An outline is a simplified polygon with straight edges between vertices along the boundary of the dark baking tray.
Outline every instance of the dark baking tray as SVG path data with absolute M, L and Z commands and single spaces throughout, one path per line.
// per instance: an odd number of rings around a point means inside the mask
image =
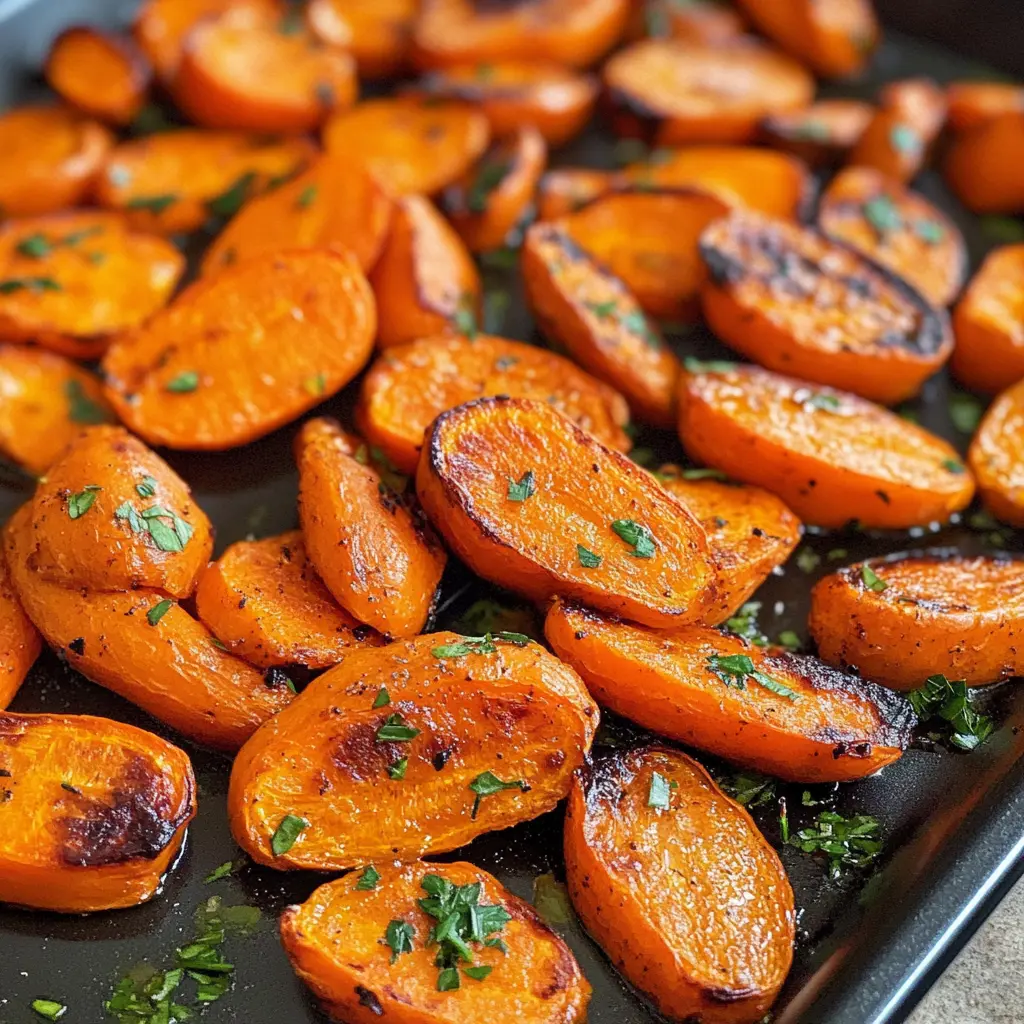
M 844 814 L 873 813 L 883 824 L 887 848 L 878 870 L 829 884 L 819 863 L 791 848 L 781 849 L 802 912 L 794 968 L 775 1012 L 778 1024 L 880 1024 L 902 1020 L 1024 869 L 1024 691 L 1008 683 L 983 698 L 1000 727 L 983 747 L 969 756 L 921 745 L 877 777 L 844 787 L 812 787 Z M 147 958 L 160 965 L 189 932 L 193 910 L 212 894 L 258 906 L 264 915 L 254 937 L 234 940 L 228 951 L 237 967 L 234 991 L 206 1011 L 204 1021 L 279 1024 L 323 1019 L 291 971 L 276 937 L 275 919 L 284 905 L 303 899 L 324 878 L 310 873 L 281 874 L 251 865 L 211 887 L 202 880 L 218 864 L 238 856 L 225 821 L 224 806 L 228 761 L 185 742 L 199 778 L 200 808 L 181 861 L 159 899 L 131 911 L 72 918 L 0 907 L 0 1024 L 25 1024 L 36 1019 L 28 1004 L 43 996 L 68 1003 L 67 1024 L 99 1024 L 103 1001 L 124 972 Z M 993 75 L 979 60 L 1020 75 L 1024 22 L 1012 0 L 909 0 L 880 4 L 890 31 L 871 72 L 853 89 L 869 96 L 882 79 L 925 72 L 941 80 L 967 75 Z M 294 527 L 296 481 L 290 453 L 294 425 L 242 450 L 224 454 L 168 454 L 217 527 L 218 549 L 248 534 L 266 535 Z M 84 21 L 113 25 L 126 23 L 135 4 L 124 0 L 0 0 L 0 109 L 39 90 L 38 69 L 52 37 L 65 26 Z M 529 898 L 537 874 L 561 870 L 561 811 L 482 839 L 457 854 L 491 871 L 518 894 Z M 129 721 L 182 742 L 134 707 L 71 672 L 51 653 L 41 659 L 13 705 L 14 710 L 93 713 Z M 571 923 L 561 928 L 595 988 L 590 1024 L 644 1024 L 657 1019 L 613 972 L 598 948 Z M 868 554 L 936 546 L 982 551 L 989 540 L 957 523 L 943 530 L 871 537 L 855 532 L 808 537 L 806 544 L 823 556 L 836 546 L 847 549 L 851 560 Z M 810 583 L 828 567 L 807 574 L 792 565 L 762 588 L 762 629 L 771 636 L 786 628 L 803 634 Z M 948 418 L 949 382 L 942 376 L 930 382 L 912 409 L 924 424 L 964 446 Z M 931 172 L 919 186 L 957 219 L 968 237 L 973 267 L 990 244 L 976 221 L 965 215 Z M 445 579 L 440 625 L 449 625 L 485 587 L 465 589 L 466 577 L 456 566 Z M 31 480 L 0 468 L 0 522 L 30 494 Z M 596 130 L 558 162 L 612 160 L 612 142 Z M 530 340 L 533 327 L 514 295 L 500 330 Z M 675 339 L 683 351 L 706 356 L 725 353 L 700 331 Z M 799 827 L 816 813 L 801 806 L 801 786 L 785 787 L 793 827 Z M 775 804 L 753 811 L 768 838 L 781 845 Z M 622 723 L 610 722 L 601 744 L 629 742 L 638 733 Z M 352 387 L 320 410 L 345 417 L 351 406 Z M 668 458 L 682 457 L 673 440 L 642 437 Z

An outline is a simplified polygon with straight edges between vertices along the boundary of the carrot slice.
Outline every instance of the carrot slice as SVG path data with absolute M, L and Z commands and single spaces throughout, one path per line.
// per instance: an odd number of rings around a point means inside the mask
M 616 753 L 574 779 L 566 816 L 564 844 L 569 894 L 584 926 L 625 976 L 651 999 L 657 1011 L 674 1020 L 698 1019 L 719 1024 L 752 1024 L 766 1013 L 781 988 L 792 962 L 795 922 L 793 895 L 782 864 L 745 809 L 723 794 L 699 764 L 679 751 L 653 746 Z
M 469 863 L 385 865 L 372 873 L 377 882 L 368 888 L 354 874 L 319 887 L 303 905 L 287 907 L 280 922 L 282 943 L 297 974 L 316 996 L 330 1019 L 358 1023 L 382 1016 L 398 1021 L 417 1019 L 425 1024 L 471 1024 L 485 1019 L 515 1021 L 521 1024 L 582 1024 L 591 990 L 570 949 L 542 920 L 530 905 L 502 887 L 496 879 Z M 470 970 L 456 992 L 439 992 L 438 950 L 426 941 L 439 919 L 424 912 L 420 901 L 437 891 L 463 895 L 480 914 L 497 914 L 502 923 L 484 929 L 497 942 L 471 941 L 472 962 L 459 965 Z M 395 960 L 381 939 L 396 921 L 412 931 L 411 947 Z
M 746 483 L 756 484 L 778 495 L 805 522 L 835 529 L 855 520 L 867 528 L 906 528 L 944 520 L 970 503 L 975 483 L 951 445 L 898 416 L 854 395 L 817 387 L 750 366 L 739 366 L 727 371 L 684 374 L 681 385 L 679 432 L 689 456 Z
M 289 177 L 312 159 L 316 149 L 306 140 L 271 141 L 238 133 L 205 131 L 185 129 L 124 142 L 113 151 L 96 185 L 96 199 L 100 205 L 123 212 L 134 227 L 166 234 L 195 231 L 211 216 L 232 215 L 250 195 L 265 189 L 272 182 Z
M 702 527 L 683 505 L 623 454 L 607 448 L 546 403 L 498 396 L 474 401 L 438 416 L 427 435 L 417 473 L 417 492 L 428 516 L 462 560 L 483 577 L 538 601 L 561 594 L 654 627 L 700 621 L 713 604 L 715 565 Z
M 185 268 L 184 256 L 164 239 L 127 230 L 121 217 L 107 213 L 85 211 L 12 221 L 0 226 L 0 340 L 35 343 L 76 358 L 95 358 L 105 351 L 113 335 L 137 327 L 165 305 Z
M 790 373 L 814 382 L 837 386 L 882 403 L 894 403 L 915 395 L 925 380 L 938 370 L 949 357 L 954 343 L 947 316 L 891 271 L 816 230 L 746 212 L 738 212 L 711 225 L 701 237 L 700 250 L 711 276 L 702 293 L 703 314 L 714 332 L 727 344 L 772 370 Z
M 40 635 L 25 613 L 13 589 L 6 567 L 4 559 L 0 556 L 0 712 L 8 706 L 41 652 L 42 644 Z
M 459 64 L 428 74 L 417 85 L 427 95 L 467 102 L 479 106 L 487 117 L 494 137 L 501 138 L 514 135 L 526 124 L 537 129 L 551 146 L 562 145 L 579 134 L 591 116 L 598 93 L 598 82 L 594 76 L 579 73 L 560 65 L 528 60 Z
M 396 201 L 388 238 L 381 255 L 370 277 L 377 303 L 378 315 L 377 344 L 382 348 L 403 345 L 422 337 L 443 333 L 474 332 L 482 288 L 479 272 L 465 244 L 428 198 L 408 194 Z
M 417 193 L 432 195 L 459 179 L 485 153 L 490 137 L 489 123 L 483 113 L 468 104 L 455 102 L 438 102 L 410 96 L 366 100 L 349 112 L 337 115 L 327 122 L 323 135 L 325 150 L 350 160 L 355 153 L 387 190 L 398 195 Z
M 133 120 L 145 102 L 151 78 L 151 71 L 144 57 L 130 38 L 87 27 L 73 27 L 62 32 L 55 40 L 47 57 L 44 72 L 49 85 L 68 103 L 87 114 L 123 126 Z
M 227 265 L 280 249 L 343 246 L 352 252 L 366 273 L 374 266 L 384 246 L 392 211 L 392 204 L 381 188 L 362 166 L 348 159 L 322 157 L 295 178 L 270 192 L 249 200 L 205 251 L 201 273 L 207 274 Z
M 356 102 L 358 85 L 351 55 L 324 44 L 305 28 L 300 12 L 290 10 L 279 16 L 240 6 L 196 25 L 187 35 L 171 88 L 176 103 L 192 121 L 211 128 L 298 134 L 315 130 L 333 113 L 348 109 Z
M 933 142 L 940 132 L 946 117 L 946 100 L 944 91 L 931 79 L 921 78 L 891 82 L 883 88 L 879 97 L 879 107 L 850 154 L 849 162 L 856 166 L 871 167 L 894 179 L 906 182 L 914 178 L 925 162 Z
M 183 843 L 187 826 L 196 813 L 196 783 L 188 756 L 180 749 L 144 730 L 90 715 L 0 714 L 0 761 L 5 825 L 0 842 L 0 900 L 52 911 L 79 913 L 135 906 L 156 896 Z
M 57 106 L 23 106 L 0 113 L 0 150 L 4 155 L 4 172 L 0 177 L 0 210 L 3 216 L 18 217 L 36 216 L 74 206 L 84 200 L 114 141 L 112 134 L 102 125 L 68 108 Z
M 579 607 L 554 604 L 545 620 L 545 636 L 558 657 L 577 670 L 599 704 L 669 738 L 781 778 L 803 782 L 849 781 L 862 778 L 899 759 L 910 742 L 916 718 L 909 703 L 887 689 L 833 669 L 812 657 L 759 646 L 707 627 L 692 626 L 665 633 L 623 623 Z
M 713 194 L 687 190 L 668 192 L 643 191 L 613 194 L 596 200 L 562 221 L 561 225 L 582 249 L 624 282 L 646 313 L 669 320 L 693 320 L 698 312 L 700 290 L 707 280 L 707 272 L 698 252 L 698 242 L 703 231 L 710 223 L 729 212 L 729 206 Z
M 967 256 L 963 237 L 954 222 L 920 194 L 870 168 L 850 167 L 837 174 L 824 194 L 819 210 L 819 226 L 824 233 L 850 245 L 903 278 L 937 306 L 948 306 L 961 290 L 966 276 Z
M 596 380 L 559 355 L 531 345 L 482 334 L 472 339 L 444 335 L 427 338 L 383 353 L 364 378 L 356 417 L 361 431 L 370 443 L 378 446 L 401 472 L 414 473 L 426 431 L 440 413 L 477 398 L 500 395 L 546 401 L 608 447 L 627 452 L 632 443 L 623 428 L 628 421 L 628 406 L 616 391 Z
M 1024 211 L 1024 179 L 1017 171 L 1024 159 L 1024 113 L 1015 112 L 1000 115 L 985 123 L 955 136 L 946 154 L 943 171 L 946 182 L 960 200 L 974 213 L 1018 213 Z
M 616 177 L 613 172 L 586 168 L 556 168 L 545 173 L 539 182 L 537 200 L 537 219 L 542 221 L 555 219 L 580 209 L 588 203 L 608 193 L 615 187 Z
M 819 100 L 802 110 L 772 114 L 761 121 L 760 130 L 762 137 L 772 146 L 792 154 L 815 166 L 835 164 L 844 160 L 860 138 L 874 114 L 874 106 L 864 101 L 840 98 Z
M 371 290 L 354 257 L 344 250 L 284 250 L 258 256 L 191 284 L 172 304 L 135 333 L 118 338 L 103 359 L 108 398 L 125 423 L 144 438 L 172 448 L 220 450 L 247 443 L 291 421 L 343 388 L 368 361 L 376 328 L 376 313 Z
M 354 653 L 309 685 L 296 700 L 250 739 L 233 763 L 228 796 L 229 819 L 235 840 L 256 862 L 279 869 L 342 870 L 375 861 L 390 861 L 456 849 L 486 831 L 506 828 L 549 811 L 567 794 L 572 776 L 589 752 L 599 713 L 576 674 L 541 647 L 519 634 L 499 634 L 494 638 L 466 638 L 453 633 L 436 633 Z M 286 814 L 308 822 L 289 849 L 282 849 L 273 838 Z M 478 780 L 489 773 L 511 784 L 505 791 L 477 799 Z
M 1024 321 L 1024 244 L 998 247 L 988 254 L 953 313 L 953 324 L 956 341 L 951 363 L 954 375 L 969 388 L 987 393 L 997 393 L 1024 378 L 1024 331 L 1021 326 Z
M 646 4 L 638 5 L 644 7 L 645 27 L 651 36 L 662 37 L 666 36 L 692 43 L 719 45 L 731 42 L 744 34 L 746 27 L 745 19 L 738 11 L 715 0 L 687 0 L 683 5 L 674 0 L 650 0 Z
M 659 145 L 746 141 L 755 139 L 759 122 L 771 113 L 802 108 L 813 99 L 814 83 L 808 72 L 786 55 L 747 39 L 717 46 L 704 45 L 668 39 L 650 39 L 635 43 L 614 55 L 604 66 L 603 80 L 617 133 L 645 138 Z
M 620 278 L 604 267 L 576 243 L 562 221 L 533 225 L 526 234 L 521 263 L 527 301 L 543 332 L 564 347 L 583 368 L 624 394 L 635 416 L 659 426 L 672 425 L 679 362 L 654 325 L 645 316 L 637 300 Z
M 469 62 L 508 60 L 542 60 L 573 67 L 588 67 L 614 46 L 625 30 L 629 16 L 629 0 L 537 0 L 531 3 L 516 2 L 485 6 L 473 0 L 425 0 L 415 26 L 414 55 L 418 66 L 434 68 Z
M 990 122 L 1003 114 L 1024 112 L 1024 85 L 987 81 L 955 81 L 946 86 L 946 95 L 948 110 L 948 125 L 955 131 L 969 130 Z
M 486 252 L 517 241 L 523 224 L 529 219 L 534 195 L 547 160 L 547 148 L 543 137 L 533 126 L 524 126 L 514 137 L 495 143 L 478 164 L 463 179 L 444 191 L 443 204 L 451 222 L 472 252 Z
M 1024 526 L 1024 379 L 1004 391 L 989 408 L 974 436 L 970 448 L 968 462 L 977 479 L 979 492 L 987 508 L 998 518 L 1015 526 Z
M 920 687 L 929 676 L 938 674 L 976 686 L 1000 681 L 1024 672 L 1024 652 L 1018 653 L 1019 636 L 1024 634 L 1024 562 L 1003 558 L 923 554 L 871 560 L 847 567 L 820 580 L 813 589 L 809 626 L 823 660 L 842 667 L 854 665 L 862 676 L 903 691 Z
M 347 49 L 355 59 L 360 76 L 371 78 L 384 78 L 400 72 L 408 62 L 413 26 L 418 10 L 418 0 L 309 0 L 306 11 L 307 22 L 314 34 L 326 43 Z
M 299 515 L 309 559 L 338 603 L 357 619 L 389 636 L 400 637 L 419 633 L 427 621 L 446 562 L 446 554 L 424 520 L 418 507 L 388 486 L 369 464 L 365 447 L 355 449 L 334 420 L 321 418 L 306 422 L 296 441 L 296 459 L 299 471 Z
M 728 619 L 749 599 L 775 568 L 784 564 L 802 536 L 802 524 L 778 497 L 760 488 L 709 478 L 705 470 L 689 471 L 670 465 L 661 467 L 656 475 L 666 489 L 680 500 L 701 523 L 707 535 L 710 548 L 720 570 L 716 586 L 716 610 L 707 614 L 704 621 L 714 626 Z

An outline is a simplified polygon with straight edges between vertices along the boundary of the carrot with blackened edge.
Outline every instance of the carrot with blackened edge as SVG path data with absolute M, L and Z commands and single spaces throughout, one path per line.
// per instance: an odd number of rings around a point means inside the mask
M 1014 526 L 1024 526 L 1024 379 L 1000 394 L 989 408 L 973 437 L 969 452 L 968 463 L 977 480 L 979 493 L 985 505 L 997 518 Z
M 402 71 L 408 62 L 413 26 L 418 12 L 419 0 L 309 0 L 306 9 L 306 20 L 312 32 L 326 43 L 347 50 L 355 59 L 360 76 L 370 78 L 384 78 Z
M 832 165 L 843 161 L 859 140 L 875 112 L 873 106 L 867 102 L 853 99 L 822 99 L 801 110 L 773 114 L 763 119 L 760 125 L 760 134 L 769 145 L 788 152 L 814 166 Z
M 615 187 L 616 179 L 614 172 L 590 168 L 554 168 L 543 175 L 538 185 L 537 204 L 537 219 L 541 221 L 556 219 L 580 209 L 588 203 L 610 192 Z
M 990 122 L 1003 114 L 1024 112 L 1024 86 L 1016 84 L 990 81 L 954 81 L 946 86 L 949 127 L 956 132 L 969 130 Z
M 15 593 L 6 568 L 5 560 L 0 553 L 0 711 L 6 708 L 14 697 L 42 649 L 42 642 L 38 632 L 25 613 Z
M 946 182 L 960 200 L 972 212 L 981 214 L 996 213 L 1016 214 L 1024 211 L 1024 179 L 1017 171 L 1024 159 L 1024 112 L 1013 112 L 1000 115 L 970 130 L 956 134 L 946 153 L 942 168 Z

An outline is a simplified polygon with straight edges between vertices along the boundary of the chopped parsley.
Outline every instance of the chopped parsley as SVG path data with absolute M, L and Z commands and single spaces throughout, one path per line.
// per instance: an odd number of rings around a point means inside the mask
M 154 496 L 157 484 L 156 478 L 146 474 L 136 486 L 136 491 L 140 497 L 146 498 Z
M 730 617 L 725 624 L 727 629 L 731 632 L 746 639 L 759 646 L 767 646 L 768 638 L 761 632 L 756 619 L 762 607 L 762 602 L 756 601 L 750 601 L 741 606 L 734 616 Z
M 483 798 L 503 791 L 517 789 L 523 792 L 529 791 L 529 787 L 524 780 L 519 779 L 507 781 L 502 781 L 490 771 L 486 771 L 472 780 L 468 787 L 476 796 L 472 807 L 471 818 L 475 820 Z
M 535 494 L 535 477 L 532 470 L 527 470 L 517 482 L 510 478 L 508 483 L 507 494 L 508 500 L 516 502 L 523 502 Z
M 149 625 L 156 626 L 175 602 L 170 599 L 164 599 L 148 610 L 146 617 Z
M 716 360 L 704 361 L 691 357 L 684 358 L 684 367 L 688 373 L 727 373 L 731 372 L 737 368 L 738 364 L 734 362 L 722 360 Z
M 464 295 L 451 318 L 451 324 L 457 332 L 471 341 L 475 340 L 479 333 L 480 329 L 475 309 L 475 298 L 471 295 Z
M 415 935 L 415 926 L 398 918 L 388 923 L 385 933 L 384 942 L 392 951 L 390 963 L 395 964 L 401 955 L 413 952 L 413 939 Z
M 900 230 L 904 224 L 898 209 L 890 197 L 886 195 L 879 195 L 873 197 L 863 204 L 862 210 L 865 218 L 880 238 L 884 239 L 888 233 Z
M 737 773 L 717 779 L 719 786 L 730 796 L 743 806 L 753 808 L 773 801 L 776 796 L 777 779 L 755 772 L 737 772 Z
M 715 654 L 707 657 L 705 666 L 715 674 L 729 687 L 734 687 L 741 690 L 746 688 L 746 678 L 752 679 L 765 689 L 795 702 L 800 699 L 797 693 L 783 684 L 757 669 L 749 656 L 740 654 L 724 656 Z
M 64 382 L 63 392 L 68 404 L 68 416 L 72 422 L 85 425 L 94 425 L 107 422 L 108 418 L 106 410 L 100 405 L 87 396 L 81 382 L 74 378 L 70 378 Z
M 494 653 L 497 649 L 497 642 L 509 643 L 518 647 L 525 647 L 531 642 L 529 637 L 521 633 L 506 631 L 498 631 L 493 633 L 486 633 L 481 636 L 463 636 L 459 641 L 441 645 L 432 649 L 432 654 L 436 657 L 443 659 L 460 657 L 472 654 L 487 654 Z
M 819 566 L 821 562 L 820 556 L 812 549 L 808 547 L 802 547 L 796 554 L 795 561 L 798 568 L 805 573 L 810 573 L 816 570 Z
M 377 743 L 392 742 L 409 742 L 419 735 L 421 730 L 406 724 L 401 714 L 396 713 L 388 716 L 383 725 L 377 730 L 376 739 Z
M 822 393 L 801 392 L 800 397 L 794 396 L 798 400 L 802 400 L 803 410 L 810 412 L 818 410 L 835 412 L 840 409 L 840 399 L 834 395 Z
M 257 176 L 255 172 L 249 171 L 244 173 L 230 186 L 223 192 L 207 201 L 206 206 L 209 213 L 216 217 L 229 218 L 235 215 L 249 197 Z
M 327 385 L 325 373 L 320 372 L 303 380 L 303 388 L 310 394 L 315 397 L 323 396 L 325 394 Z
M 60 237 L 47 237 L 44 233 L 38 232 L 24 238 L 15 248 L 20 255 L 31 258 L 41 259 L 51 254 L 55 249 L 63 247 L 73 247 L 86 239 L 103 233 L 103 226 L 98 225 Z
M 601 302 L 586 301 L 585 305 L 594 315 L 600 319 L 605 319 L 614 316 L 617 310 L 617 301 L 613 299 Z
M 875 592 L 881 593 L 887 589 L 888 585 L 885 581 L 878 576 L 871 566 L 865 563 L 861 567 L 861 577 L 863 582 L 867 588 Z
M 164 390 L 173 393 L 188 393 L 193 392 L 197 389 L 199 382 L 199 377 L 197 372 L 193 371 L 183 371 L 175 376 L 165 384 Z
M 549 927 L 555 928 L 567 926 L 574 920 L 574 914 L 565 884 L 556 880 L 553 874 L 549 872 L 534 878 L 532 903 L 537 912 Z
M 953 474 L 959 475 L 965 473 L 965 467 L 958 459 L 945 459 L 941 464 L 942 468 Z
M 974 750 L 990 735 L 994 728 L 992 719 L 973 710 L 969 688 L 964 681 L 950 681 L 942 674 L 930 676 L 922 687 L 909 693 L 908 698 L 920 720 L 939 719 L 949 727 L 949 741 L 955 746 L 966 751 Z
M 133 197 L 127 201 L 125 205 L 127 209 L 146 210 L 158 215 L 178 201 L 179 196 L 173 192 L 159 195 Z
M 306 209 L 317 199 L 318 189 L 316 185 L 308 185 L 299 195 L 296 200 L 296 206 L 301 209 Z
M 479 214 L 486 212 L 491 193 L 500 186 L 513 168 L 513 160 L 485 160 L 480 166 L 471 185 L 466 194 L 466 208 L 470 213 Z
M 945 237 L 946 232 L 942 224 L 937 221 L 928 219 L 919 219 L 914 221 L 912 226 L 914 231 L 922 241 L 929 245 L 936 245 L 942 242 Z
M 880 855 L 883 844 L 879 837 L 880 825 L 876 818 L 866 815 L 856 815 L 846 818 L 833 811 L 823 811 L 818 814 L 814 827 L 799 830 L 788 842 L 806 853 L 823 853 L 827 859 L 829 878 L 838 879 L 845 868 L 862 868 L 871 864 Z
M 389 776 L 392 780 L 399 781 L 404 780 L 408 766 L 408 758 L 403 758 L 388 766 L 387 770 Z
M 86 514 L 92 508 L 98 493 L 102 488 L 97 485 L 86 485 L 81 492 L 70 493 L 67 498 L 67 513 L 70 519 L 75 520 Z
M 602 562 L 602 556 L 598 555 L 591 551 L 581 544 L 577 544 L 576 547 L 578 560 L 580 565 L 585 568 L 596 568 L 600 566 Z
M 656 549 L 652 535 L 646 528 L 629 519 L 619 519 L 612 522 L 611 527 L 618 537 L 633 549 L 630 553 L 633 557 L 645 559 L 651 558 L 656 554 Z
M 0 295 L 10 294 L 18 291 L 25 290 L 36 292 L 61 291 L 62 289 L 59 283 L 50 277 L 23 277 L 19 278 L 11 278 L 0 280 Z
M 948 405 L 949 415 L 955 429 L 962 434 L 972 435 L 980 423 L 984 410 L 982 402 L 971 394 L 957 393 L 950 397 Z
M 923 142 L 920 136 L 911 126 L 903 124 L 897 124 L 890 130 L 890 142 L 897 153 L 909 156 L 917 156 L 923 148 Z
M 125 502 L 116 509 L 114 515 L 119 520 L 126 521 L 133 533 L 148 534 L 157 548 L 162 551 L 174 553 L 183 551 L 193 534 L 193 526 L 163 506 L 157 505 L 138 511 L 131 502 Z
M 656 770 L 651 777 L 648 795 L 647 807 L 663 810 L 669 810 L 671 802 L 671 790 L 678 787 L 678 783 L 667 779 Z
M 232 861 L 228 861 L 221 864 L 208 874 L 204 879 L 204 883 L 212 883 L 217 881 L 232 874 L 236 864 Z
M 802 641 L 799 635 L 795 631 L 789 630 L 784 630 L 777 636 L 777 644 L 792 652 L 798 651 L 802 645 Z
M 381 876 L 372 865 L 368 865 L 361 874 L 356 884 L 355 889 L 361 891 L 369 891 L 374 890 L 380 880 Z
M 847 549 L 841 548 L 835 548 L 828 551 L 826 555 L 826 558 L 829 562 L 842 561 L 847 558 L 849 553 Z
M 388 691 L 385 686 L 381 686 L 373 702 L 372 707 L 375 709 L 390 705 L 390 696 Z
M 66 1005 L 53 1000 L 43 999 L 34 999 L 31 1004 L 32 1010 L 41 1017 L 51 1021 L 56 1021 L 62 1018 L 67 1009 Z
M 308 820 L 289 813 L 284 816 L 273 834 L 271 838 L 271 848 L 275 857 L 280 856 L 290 851 L 298 837 L 309 825 Z
M 708 468 L 689 468 L 681 470 L 680 477 L 685 480 L 703 480 L 708 479 L 720 481 L 725 481 L 729 478 L 724 472 L 718 469 Z

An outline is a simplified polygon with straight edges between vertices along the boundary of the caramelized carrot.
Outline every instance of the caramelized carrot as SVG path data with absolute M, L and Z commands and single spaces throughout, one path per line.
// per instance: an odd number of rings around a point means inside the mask
M 314 34 L 328 44 L 346 49 L 354 57 L 360 76 L 371 78 L 388 77 L 401 71 L 406 65 L 410 49 L 413 25 L 418 12 L 419 0 L 308 0 L 305 17 Z
M 674 0 L 650 0 L 637 6 L 642 6 L 647 28 L 652 36 L 665 36 L 693 43 L 716 45 L 730 43 L 744 34 L 746 27 L 745 18 L 734 8 L 721 3 L 717 0 L 687 0 L 683 5 Z
M 367 363 L 377 323 L 372 292 L 354 257 L 346 251 L 305 249 L 276 251 L 224 269 L 189 286 L 174 303 L 133 334 L 117 338 L 103 361 L 108 400 L 131 429 L 154 443 L 177 448 L 218 450 L 242 445 L 293 420 L 345 386 Z
M 13 589 L 6 567 L 4 558 L 0 556 L 0 712 L 8 706 L 35 662 L 41 650 L 42 644 L 39 633 L 26 615 Z
M 1024 379 L 1004 391 L 989 408 L 972 440 L 968 461 L 971 469 L 977 479 L 979 493 L 986 506 L 997 518 L 1015 526 L 1024 526 Z
M 916 394 L 923 382 L 940 368 L 952 352 L 953 340 L 948 318 L 896 274 L 815 230 L 747 212 L 738 212 L 713 224 L 701 235 L 700 250 L 711 276 L 702 293 L 703 314 L 714 332 L 727 344 L 772 370 L 786 372 L 813 382 L 837 386 L 882 403 L 895 403 Z
M 865 777 L 900 758 L 911 739 L 915 716 L 908 702 L 884 688 L 832 669 L 813 657 L 758 647 L 743 639 L 701 626 L 690 626 L 666 633 L 616 621 L 589 610 L 555 603 L 547 614 L 544 634 L 558 656 L 577 671 L 599 704 L 663 735 L 742 765 L 799 782 L 849 781 Z
M 555 219 L 580 209 L 588 203 L 608 193 L 615 187 L 616 177 L 613 172 L 583 167 L 577 168 L 555 168 L 544 174 L 539 183 L 537 201 L 537 218 L 542 221 Z
M 690 373 L 683 376 L 680 397 L 679 431 L 684 447 L 693 459 L 719 469 L 738 480 L 764 487 L 779 496 L 804 522 L 838 528 L 854 519 L 866 528 L 906 528 L 944 520 L 970 503 L 975 483 L 950 444 L 892 413 L 853 395 L 818 387 L 752 367 L 737 367 L 727 371 Z
M 946 86 L 946 95 L 948 110 L 948 123 L 951 129 L 958 132 L 975 128 L 987 123 L 1004 114 L 1024 112 L 1024 85 L 987 81 L 955 81 Z
M 942 170 L 947 183 L 956 195 L 973 213 L 1018 213 L 1024 211 L 1024 180 L 1016 170 L 1024 159 L 1024 111 L 1000 115 L 976 127 L 955 136 L 946 154 Z
M 844 160 L 863 134 L 874 113 L 874 107 L 867 102 L 853 99 L 822 99 L 801 110 L 774 114 L 762 119 L 759 132 L 769 145 L 792 154 L 815 166 L 836 164 Z

